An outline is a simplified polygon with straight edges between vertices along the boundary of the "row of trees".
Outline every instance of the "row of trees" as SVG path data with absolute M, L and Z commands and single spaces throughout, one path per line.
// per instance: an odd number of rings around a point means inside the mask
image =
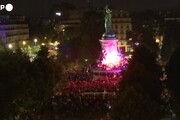
M 53 90 L 53 89 L 61 79 L 62 75 L 62 68 L 59 62 L 56 60 L 52 58 L 48 58 L 48 50 L 46 47 L 42 47 L 40 51 L 38 52 L 37 56 L 33 62 L 30 62 L 30 60 L 26 54 L 22 53 L 20 49 L 18 49 L 14 52 L 9 50 L 5 48 L 0 50 L 0 106 L 0 119 L 14 119 L 15 115 L 17 117 L 21 117 L 21 119 L 25 119 L 26 114 L 29 114 L 28 115 L 34 111 L 42 106 L 43 106 L 52 94 Z

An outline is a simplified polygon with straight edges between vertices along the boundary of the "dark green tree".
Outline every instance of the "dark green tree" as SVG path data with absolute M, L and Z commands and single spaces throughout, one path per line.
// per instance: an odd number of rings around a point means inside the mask
M 80 31 L 79 27 L 71 27 L 73 26 L 64 28 L 64 31 L 61 36 L 60 40 L 61 44 L 59 45 L 58 54 L 58 58 L 61 62 L 63 66 L 65 69 L 69 68 L 69 64 L 74 63 L 77 61 L 80 56 L 79 55 L 79 50 L 78 52 L 80 45 L 79 47 L 81 39 L 80 38 Z
M 83 60 L 88 59 L 88 64 L 93 62 L 98 58 L 101 48 L 99 41 L 100 38 L 104 31 L 104 15 L 101 13 L 91 10 L 93 11 L 89 11 L 85 12 L 82 18 L 81 27 L 81 41 L 79 51 L 81 58 L 80 56 L 80 61 L 85 62 L 85 61 Z
M 29 58 L 21 52 L 19 50 L 14 53 L 13 52 L 6 49 L 3 51 L 1 51 L 0 56 L 0 61 L 1 61 L 0 65 L 1 71 L 0 69 L 1 74 L 0 76 L 1 82 L 0 80 L 1 90 L 0 89 L 1 94 L 0 98 L 1 104 L 0 110 L 1 116 L 0 114 L 1 119 L 11 117 L 16 115 L 24 111 L 24 109 L 20 104 L 19 106 L 19 101 L 21 101 L 22 102 L 28 93 L 29 89 L 29 85 L 28 80 L 29 80 L 29 76 L 27 72 L 28 67 L 30 63 Z
M 123 72 L 123 78 L 120 84 L 120 88 L 119 94 L 116 101 L 117 104 L 114 105 L 115 109 L 114 109 L 112 114 L 116 116 L 113 118 L 121 120 L 148 119 L 157 119 L 157 120 L 161 117 L 162 113 L 161 108 L 161 92 L 162 88 L 160 79 L 161 71 L 160 67 L 157 65 L 155 57 L 151 51 L 150 53 L 150 50 L 144 46 L 138 46 L 134 51 L 132 59 L 129 61 L 129 65 L 127 70 Z M 121 114 L 121 112 L 125 113 L 125 115 Z M 152 111 L 152 115 L 150 112 L 147 111 Z M 120 116 L 117 115 L 120 114 Z M 122 103 L 125 102 L 124 104 Z M 132 106 L 132 111 L 131 109 Z M 134 111 L 135 113 L 132 112 Z
M 55 24 L 54 22 L 53 24 L 53 20 L 46 19 L 42 17 L 41 18 L 40 17 L 38 21 L 37 19 L 37 24 L 33 25 L 30 26 L 30 32 L 31 36 L 30 36 L 33 40 L 35 37 L 39 39 L 37 40 L 41 40 L 41 42 L 47 42 L 47 40 L 53 40 L 58 37 L 58 33 L 56 32 L 54 28 Z M 46 36 L 46 40 L 45 38 Z
M 38 77 L 36 79 L 37 84 L 39 84 L 39 87 L 37 89 L 37 97 L 41 100 L 48 99 L 52 93 L 54 91 L 52 91 L 55 86 L 57 82 L 61 80 L 62 70 L 62 68 L 60 62 L 52 57 L 49 57 L 48 47 L 42 46 L 40 51 L 38 53 L 36 58 L 33 62 L 32 65 L 32 69 L 36 69 L 34 70 L 32 70 L 33 76 Z
M 6 50 L 0 52 L 0 73 L 1 71 L 0 78 L 1 79 L 0 84 L 1 88 L 0 89 L 0 94 L 1 92 L 0 99 L 1 103 L 0 108 L 0 119 L 13 119 L 15 115 L 16 116 L 20 116 L 21 119 L 25 119 L 25 115 L 26 116 L 31 114 L 33 110 L 37 109 L 50 98 L 53 93 L 53 89 L 56 85 L 56 83 L 61 81 L 61 76 L 62 70 L 61 66 L 58 61 L 55 60 L 47 57 L 47 48 L 42 48 L 40 52 L 38 53 L 38 57 L 32 62 L 30 62 L 29 58 L 19 50 L 17 50 L 14 54 L 12 51 Z
M 132 86 L 126 86 L 123 90 L 121 89 L 117 96 L 118 98 L 119 99 L 115 100 L 115 105 L 112 110 L 112 116 L 113 120 L 159 120 L 161 117 L 161 110 L 159 104 L 155 101 L 149 98 L 149 96 L 143 90 L 140 86 L 136 85 Z
M 132 15 L 133 29 L 131 32 L 128 32 L 127 36 L 131 38 L 132 38 L 132 44 L 133 46 L 136 42 L 140 42 L 139 43 L 144 45 L 150 49 L 154 52 L 156 53 L 157 51 L 157 44 L 155 42 L 155 38 L 154 38 L 156 34 L 157 30 L 155 29 L 157 29 L 161 26 L 163 26 L 159 23 L 163 23 L 162 20 L 163 19 L 154 12 L 155 11 L 148 10 L 146 11 L 138 13 L 135 13 Z
M 82 15 L 80 26 L 78 27 L 66 27 L 62 35 L 63 35 L 62 40 L 59 51 L 59 55 L 60 60 L 64 60 L 64 63 L 78 62 L 81 67 L 85 67 L 96 60 L 98 58 L 100 51 L 101 47 L 100 46 L 99 39 L 100 39 L 102 34 L 104 31 L 104 26 L 103 28 L 104 23 L 103 14 L 96 11 L 90 10 L 92 11 L 88 11 L 84 12 L 83 17 Z
M 171 57 L 170 58 L 169 62 L 167 66 L 167 74 L 168 78 L 167 80 L 167 84 L 172 94 L 172 104 L 171 102 L 173 109 L 177 114 L 178 120 L 180 117 L 180 96 L 179 94 L 180 90 L 179 85 L 180 87 L 180 76 L 179 71 L 180 65 L 179 60 L 180 62 L 180 47 L 178 47 L 173 53 Z
M 180 29 L 180 23 L 176 21 L 170 21 L 172 22 L 167 22 L 166 24 L 164 36 L 163 42 L 162 53 L 162 60 L 167 63 L 170 58 L 170 57 L 176 48 L 180 45 L 180 40 L 179 42 L 180 37 L 180 34 L 178 32 Z

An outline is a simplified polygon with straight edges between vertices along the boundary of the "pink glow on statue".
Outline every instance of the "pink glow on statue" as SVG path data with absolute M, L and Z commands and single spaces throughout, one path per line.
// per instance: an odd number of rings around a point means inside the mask
M 128 63 L 124 56 L 121 52 L 121 51 L 118 50 L 118 45 L 117 47 L 118 40 L 116 39 L 109 40 L 107 39 L 105 40 L 104 39 L 100 40 L 100 41 L 102 49 L 102 54 L 99 60 L 98 67 L 106 70 L 121 70 L 125 69 Z
M 110 69 L 117 68 L 119 66 L 120 66 L 121 57 L 120 56 L 116 51 L 111 51 L 113 52 L 107 52 L 107 53 L 104 57 L 102 61 L 102 65 L 106 66 L 107 71 L 108 70 Z

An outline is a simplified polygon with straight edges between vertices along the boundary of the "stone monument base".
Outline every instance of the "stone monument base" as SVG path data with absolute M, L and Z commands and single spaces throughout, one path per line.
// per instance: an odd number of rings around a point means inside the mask
M 105 33 L 103 34 L 101 39 L 112 39 L 110 40 L 114 39 L 117 39 L 115 34 L 111 33 Z

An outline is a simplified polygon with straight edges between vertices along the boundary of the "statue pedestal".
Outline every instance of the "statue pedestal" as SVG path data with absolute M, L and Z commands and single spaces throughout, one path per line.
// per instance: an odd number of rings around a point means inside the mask
M 110 77 L 114 77 L 118 75 L 119 75 L 121 70 L 119 69 L 118 69 L 119 66 L 116 65 L 118 65 L 120 61 L 119 60 L 120 57 L 118 53 L 118 39 L 117 39 L 115 34 L 110 34 L 104 33 L 106 34 L 103 34 L 101 39 L 99 40 L 101 44 L 102 52 L 102 56 L 103 54 L 102 60 L 100 60 L 100 64 L 98 64 L 98 67 L 94 68 L 93 71 L 93 79 L 98 79 Z M 108 67 L 108 65 L 116 66 L 117 67 L 117 68 L 107 68 L 108 69 L 102 68 L 103 64 L 106 64 L 107 66 Z
M 103 34 L 101 39 L 106 39 L 104 40 L 109 39 L 111 40 L 114 39 L 112 40 L 117 39 L 116 35 L 113 33 L 105 33 Z

